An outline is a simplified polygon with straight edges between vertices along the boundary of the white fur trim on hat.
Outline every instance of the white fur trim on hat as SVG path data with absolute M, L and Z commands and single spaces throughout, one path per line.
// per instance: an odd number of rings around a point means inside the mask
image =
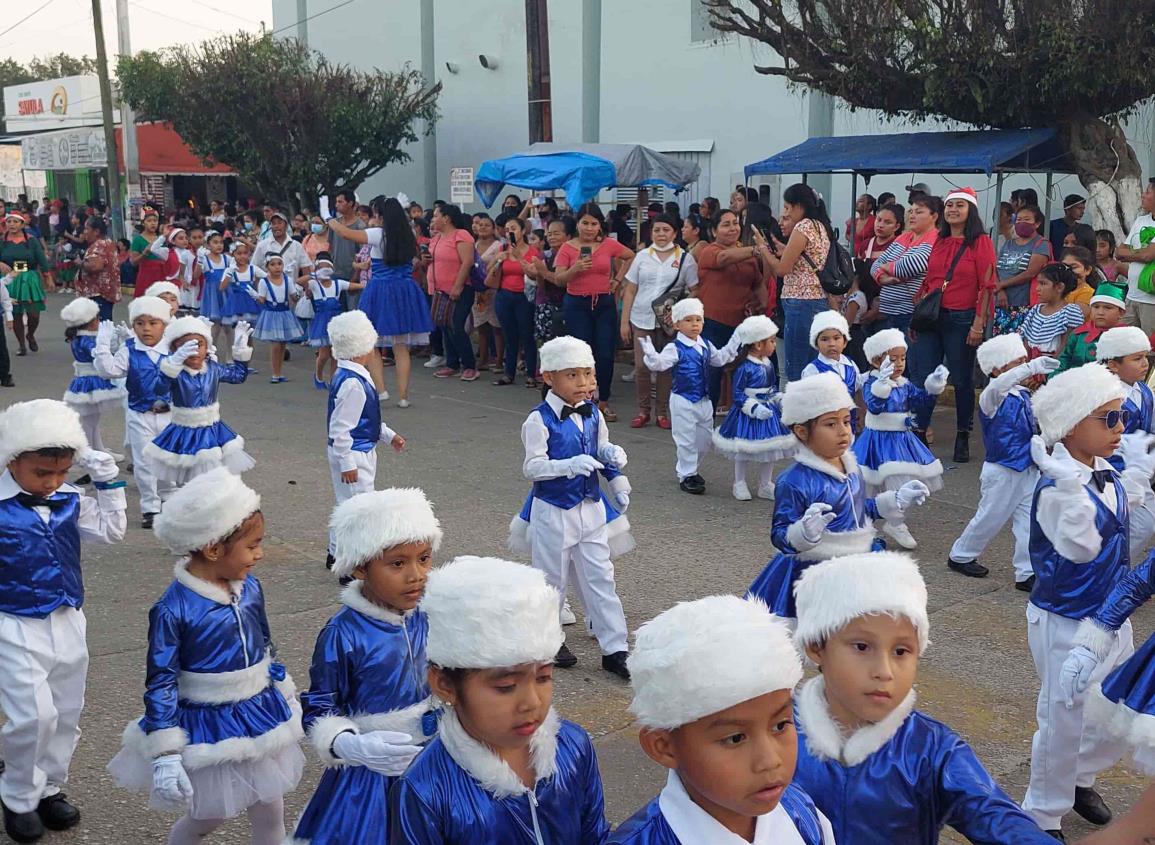
M 1001 369 L 1007 367 L 1011 362 L 1027 357 L 1028 353 L 1019 334 L 1015 333 L 1009 333 L 993 337 L 979 346 L 977 350 L 977 360 L 980 368 L 984 374 L 990 376 L 994 369 Z
M 559 618 L 560 597 L 556 589 L 547 583 L 542 572 L 526 565 L 491 557 L 461 556 L 430 573 L 425 594 L 420 606 L 428 617 L 427 660 L 441 667 L 469 669 L 503 668 L 552 661 L 564 640 Z
M 908 345 L 904 333 L 900 329 L 890 328 L 879 331 L 865 339 L 863 346 L 864 355 L 868 361 L 872 363 L 883 355 L 889 353 L 890 349 L 898 348 L 907 349 Z
M 1151 352 L 1151 344 L 1148 336 L 1141 328 L 1130 326 L 1119 326 L 1108 330 L 1099 337 L 1096 346 L 1096 360 L 1100 362 L 1122 357 L 1140 352 Z
M 192 479 L 167 500 L 161 513 L 156 517 L 153 530 L 158 539 L 175 554 L 182 555 L 198 551 L 231 535 L 252 514 L 260 509 L 261 497 L 246 485 L 241 478 L 224 467 L 218 467 Z
M 797 615 L 795 642 L 799 649 L 823 642 L 860 616 L 884 614 L 909 619 L 917 631 L 920 655 L 927 648 L 929 632 L 926 586 L 916 561 L 908 554 L 897 552 L 873 552 L 833 558 L 806 568 L 794 586 Z
M 781 419 L 784 425 L 790 426 L 807 422 L 829 412 L 852 408 L 854 404 L 844 382 L 834 372 L 826 372 L 804 378 L 788 384 L 784 392 L 781 404 Z
M 335 545 L 333 573 L 339 577 L 350 576 L 356 567 L 374 558 L 386 549 L 409 543 L 429 542 L 435 552 L 439 547 L 442 537 L 442 529 L 424 492 L 417 488 L 389 488 L 384 490 L 361 493 L 337 505 L 330 520 Z
M 172 320 L 171 308 L 169 304 L 160 298 L 151 296 L 143 296 L 133 299 L 129 306 L 129 319 L 131 323 L 141 316 L 148 316 L 162 321 L 167 324 Z
M 22 454 L 44 448 L 72 448 L 78 455 L 87 449 L 88 443 L 77 412 L 61 401 L 48 399 L 36 399 L 11 405 L 0 414 L 0 472 L 12 460 Z
M 1111 401 L 1124 399 L 1128 391 L 1119 378 L 1100 363 L 1088 363 L 1076 368 L 1067 370 L 1054 375 L 1033 396 L 1032 405 L 1042 435 L 1048 446 L 1060 441 L 1097 408 Z
M 328 324 L 328 332 L 334 358 L 346 360 L 366 355 L 372 352 L 376 346 L 378 339 L 376 328 L 364 312 L 356 310 L 335 315 Z
M 802 666 L 785 621 L 771 614 L 763 601 L 729 595 L 719 595 L 677 604 L 641 626 L 628 661 L 634 695 L 630 708 L 643 728 L 673 729 L 776 690 L 792 690 L 802 677 Z
M 674 324 L 692 316 L 704 317 L 704 305 L 700 299 L 691 297 L 687 297 L 680 300 L 674 304 L 671 310 L 671 319 Z
M 144 295 L 152 297 L 159 297 L 163 294 L 169 294 L 179 299 L 180 293 L 179 287 L 173 283 L 164 281 L 154 283 L 147 288 Z
M 745 318 L 735 331 L 743 345 L 749 345 L 773 337 L 777 336 L 779 329 L 772 319 L 764 315 L 755 315 Z
M 76 327 L 88 325 L 99 313 L 99 307 L 94 300 L 83 297 L 77 297 L 62 308 L 60 316 L 67 327 Z
M 550 340 L 543 344 L 539 351 L 539 367 L 542 372 L 556 372 L 568 369 L 581 368 L 593 368 L 595 364 L 592 350 L 586 342 L 571 336 L 561 336 Z
M 205 322 L 198 317 L 186 316 L 174 319 L 166 326 L 163 336 L 163 340 L 169 348 L 175 351 L 174 340 L 191 335 L 203 337 L 208 345 L 212 344 L 210 325 Z
M 811 347 L 817 349 L 817 338 L 823 332 L 829 329 L 837 329 L 849 341 L 850 328 L 844 316 L 836 311 L 828 310 L 819 313 L 813 318 L 809 332 L 809 339 Z

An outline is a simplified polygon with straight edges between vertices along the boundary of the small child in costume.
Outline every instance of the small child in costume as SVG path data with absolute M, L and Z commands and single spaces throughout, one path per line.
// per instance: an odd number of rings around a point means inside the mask
M 180 486 L 201 473 L 222 465 L 239 474 L 253 467 L 255 462 L 244 451 L 244 440 L 221 421 L 217 398 L 220 382 L 239 384 L 247 379 L 247 363 L 252 353 L 247 341 L 252 331 L 247 323 L 238 323 L 235 331 L 232 364 L 222 365 L 208 355 L 211 334 L 209 326 L 197 317 L 182 317 L 174 320 L 166 327 L 162 341 L 172 351 L 159 365 L 159 370 L 167 382 L 171 393 L 171 421 L 144 449 L 144 454 L 160 478 Z
M 201 290 L 200 316 L 212 322 L 212 341 L 214 346 L 232 348 L 232 328 L 223 324 L 223 297 L 221 286 L 227 272 L 232 265 L 232 261 L 225 251 L 223 234 L 213 231 L 207 236 L 207 250 L 197 257 L 202 275 Z
M 88 660 L 81 561 L 81 542 L 118 543 L 126 530 L 124 482 L 117 480 L 117 468 L 112 456 L 90 449 L 78 414 L 61 401 L 40 399 L 11 405 L 0 414 L 0 705 L 6 721 L 0 742 L 5 767 L 0 776 L 0 796 L 5 830 L 13 841 L 27 843 L 41 839 L 45 829 L 65 830 L 78 824 L 81 815 L 62 792 L 80 733 L 78 726 L 84 701 Z M 96 497 L 90 498 L 65 480 L 74 464 L 85 468 L 93 479 Z
M 748 595 L 764 600 L 774 614 L 789 619 L 794 619 L 794 585 L 802 571 L 816 562 L 840 555 L 883 550 L 886 545 L 878 538 L 873 523 L 877 518 L 902 525 L 907 510 L 914 504 L 921 505 L 930 493 L 920 480 L 907 481 L 900 489 L 884 491 L 875 498 L 867 498 L 866 486 L 850 446 L 851 441 L 850 418 L 851 398 L 836 373 L 823 373 L 788 384 L 782 400 L 782 422 L 792 429 L 799 442 L 794 464 L 778 476 L 770 539 L 779 551 L 749 588 Z
M 309 327 L 309 345 L 318 349 L 313 382 L 316 389 L 327 389 L 328 385 L 324 377 L 326 365 L 328 365 L 330 381 L 335 374 L 337 362 L 331 353 L 331 343 L 328 332 L 330 320 L 342 313 L 340 295 L 348 291 L 359 291 L 363 289 L 363 284 L 333 278 L 333 264 L 327 252 L 319 252 L 316 259 L 316 265 L 308 286 L 307 293 L 313 305 L 314 314 Z
M 222 277 L 219 284 L 222 298 L 221 309 L 221 323 L 225 326 L 233 326 L 242 321 L 254 324 L 259 316 L 258 295 L 256 287 L 266 276 L 265 271 L 251 264 L 252 249 L 244 240 L 239 240 L 234 243 L 232 255 L 233 264 Z
M 589 735 L 577 724 L 561 719 L 552 707 L 553 657 L 564 642 L 557 614 L 562 596 L 532 567 L 492 558 L 461 557 L 430 573 L 421 608 L 429 619 L 426 652 L 430 687 L 444 705 L 437 735 L 392 788 L 389 799 L 390 843 L 425 845 L 602 845 L 609 835 L 596 756 Z
M 1059 366 L 1056 358 L 1039 356 L 1028 362 L 1028 353 L 1019 334 L 1003 334 L 984 342 L 977 350 L 977 364 L 990 381 L 979 397 L 979 414 L 985 450 L 985 458 L 980 477 L 980 499 L 976 513 L 951 548 L 947 562 L 950 569 L 969 577 L 985 577 L 990 570 L 977 561 L 989 543 L 1010 519 L 1015 540 L 1013 571 L 1016 589 L 1029 592 L 1035 583 L 1029 552 L 1031 504 L 1039 476 L 1031 456 L 1031 440 L 1038 431 L 1028 386 L 1033 380 L 1047 375 Z
M 639 742 L 649 758 L 670 770 L 662 793 L 616 830 L 609 841 L 615 845 L 697 845 L 701 843 L 801 843 L 805 845 L 835 845 L 831 825 L 804 790 L 792 782 L 799 749 L 793 716 L 793 690 L 802 676 L 802 665 L 790 639 L 789 625 L 771 615 L 761 601 L 730 596 L 714 596 L 675 605 L 639 628 L 629 665 L 634 696 L 630 707 L 641 727 Z
M 428 624 L 425 613 L 418 608 L 443 532 L 424 493 L 418 489 L 388 489 L 362 493 L 337 505 L 332 518 L 338 551 L 335 573 L 354 578 L 341 594 L 342 607 L 318 634 L 310 671 L 311 687 L 302 697 L 304 728 L 326 770 L 307 806 L 288 845 L 389 845 L 387 795 L 392 784 L 403 773 L 437 726 L 428 684 L 425 651 Z
M 794 780 L 830 819 L 837 842 L 858 845 L 937 845 L 942 827 L 951 826 L 975 845 L 1053 845 L 1054 841 L 997 785 L 965 741 L 944 724 L 914 709 L 914 685 L 920 658 L 928 643 L 927 591 L 916 562 L 904 553 L 885 552 L 838 557 L 810 568 L 800 577 L 796 592 L 798 622 L 794 641 L 819 668 L 819 676 L 803 683 L 794 701 L 800 753 Z
M 180 307 L 180 290 L 179 286 L 171 282 L 163 281 L 153 283 L 147 288 L 144 295 L 146 296 L 159 298 L 166 302 L 170 308 L 170 318 L 175 318 Z
M 812 321 L 809 334 L 811 347 L 820 354 L 802 370 L 802 378 L 826 372 L 834 372 L 845 385 L 853 403 L 864 378 L 860 373 L 856 364 L 843 353 L 850 340 L 850 327 L 845 317 L 837 311 L 829 310 L 816 314 Z M 857 406 L 851 405 L 851 423 L 854 434 L 860 431 Z
M 673 369 L 670 403 L 672 433 L 677 452 L 676 472 L 683 492 L 699 495 L 705 493 L 705 481 L 699 473 L 699 464 L 712 443 L 714 410 L 708 394 L 710 367 L 722 367 L 734 360 L 741 342 L 736 332 L 725 347 L 720 349 L 700 337 L 704 324 L 704 306 L 700 299 L 686 297 L 673 305 L 671 316 L 678 335 L 658 353 L 649 337 L 640 340 L 645 366 L 654 373 Z
M 747 464 L 752 463 L 761 465 L 757 494 L 760 499 L 774 499 L 772 476 L 774 461 L 793 455 L 796 439 L 781 422 L 779 410 L 778 374 L 774 359 L 778 328 L 768 316 L 756 315 L 745 319 L 735 331 L 746 351 L 746 356 L 735 369 L 732 378 L 732 401 L 730 409 L 720 426 L 713 431 L 712 439 L 715 450 L 734 460 L 735 478 L 732 492 L 735 499 L 748 502 L 752 498 L 746 479 Z
M 1090 301 L 1090 318 L 1068 336 L 1059 358 L 1060 362 L 1059 372 L 1075 368 L 1096 360 L 1096 345 L 1100 336 L 1105 332 L 1121 324 L 1126 310 L 1124 289 L 1113 285 L 1104 283 L 1097 288 Z
M 60 315 L 67 328 L 65 333 L 74 359 L 74 375 L 62 400 L 77 412 L 91 448 L 101 451 L 105 450 L 99 427 L 102 411 L 116 408 L 125 397 L 125 390 L 99 374 L 94 364 L 94 352 L 98 327 L 100 322 L 98 305 L 94 300 L 78 297 L 63 308 Z
M 932 492 L 942 488 L 942 465 L 911 427 L 913 414 L 921 407 L 933 405 L 935 398 L 945 390 L 949 374 L 945 366 L 940 365 L 925 379 L 925 390 L 916 386 L 904 377 L 907 343 L 904 334 L 898 329 L 885 329 L 871 336 L 864 344 L 864 354 L 876 369 L 869 374 L 862 388 L 867 412 L 864 430 L 855 442 L 853 449 L 863 476 L 873 491 L 898 489 L 911 480 L 919 480 Z M 888 523 L 883 530 L 904 548 L 914 549 L 917 543 L 904 523 L 894 524 Z
M 107 766 L 118 786 L 148 793 L 151 809 L 187 811 L 169 832 L 168 845 L 195 845 L 228 820 L 245 811 L 251 824 L 253 845 L 280 845 L 286 836 L 282 797 L 297 786 L 306 760 L 297 744 L 303 735 L 295 685 L 277 658 L 267 619 L 263 589 L 251 571 L 263 558 L 262 543 L 265 527 L 259 496 L 223 466 L 195 478 L 174 494 L 155 522 L 155 536 L 180 558 L 174 569 L 174 581 L 150 609 L 144 716 L 125 727 L 121 749 Z
M 301 339 L 305 331 L 291 309 L 298 297 L 293 291 L 294 281 L 285 277 L 283 259 L 278 255 L 269 255 L 266 264 L 267 277 L 261 280 L 257 286 L 260 314 L 255 325 L 254 335 L 256 339 L 270 343 L 271 383 L 280 384 L 289 380 L 281 373 L 285 358 L 286 344 Z

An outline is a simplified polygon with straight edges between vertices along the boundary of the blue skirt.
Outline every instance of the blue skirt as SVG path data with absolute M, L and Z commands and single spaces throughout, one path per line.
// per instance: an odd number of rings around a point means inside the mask
M 309 325 L 309 345 L 313 347 L 332 346 L 328 334 L 328 326 L 330 321 L 341 312 L 339 300 L 325 300 L 314 305 L 314 316 Z
M 1155 774 L 1155 635 L 1151 635 L 1131 657 L 1108 674 L 1100 686 L 1091 691 L 1086 703 L 1086 718 L 1105 729 L 1110 736 L 1127 744 L 1136 762 L 1149 775 Z
M 202 285 L 202 298 L 200 308 L 200 315 L 214 322 L 221 322 L 224 315 L 224 296 L 220 290 L 219 281 L 214 285 L 207 277 Z M 245 298 L 253 302 L 246 294 Z
M 716 450 L 732 460 L 771 462 L 792 456 L 797 448 L 798 444 L 792 433 L 782 424 L 778 408 L 773 405 L 769 406 L 772 414 L 768 419 L 760 420 L 743 413 L 740 403 L 734 403 L 722 423 L 713 433 L 713 443 Z
M 304 338 L 304 330 L 299 320 L 291 311 L 262 309 L 258 317 L 254 332 L 254 337 L 259 340 L 267 342 L 291 342 Z
M 373 260 L 370 280 L 363 292 L 358 307 L 370 318 L 380 338 L 405 338 L 415 335 L 428 335 L 433 330 L 428 301 L 418 284 L 412 277 L 412 269 L 407 265 L 387 265 L 378 260 Z
M 144 455 L 151 461 L 158 477 L 176 484 L 183 484 L 200 474 L 222 465 L 238 475 L 252 468 L 256 463 L 244 450 L 244 440 L 221 421 L 208 426 L 187 426 L 170 423 L 144 448 Z
M 822 561 L 805 559 L 796 554 L 780 552 L 770 560 L 748 589 L 746 596 L 758 598 L 765 602 L 772 613 L 790 619 L 796 619 L 794 587 L 797 580 L 806 569 Z M 871 552 L 886 550 L 886 543 L 880 538 L 875 538 L 871 545 Z
M 882 431 L 866 427 L 854 442 L 852 448 L 865 481 L 874 489 L 896 490 L 909 480 L 921 480 L 932 492 L 942 488 L 943 465 L 918 438 L 912 431 Z
M 229 288 L 223 292 L 221 300 L 221 322 L 226 325 L 234 325 L 241 320 L 247 321 L 251 324 L 255 322 L 259 315 L 259 307 L 256 301 L 235 284 L 230 284 Z
M 125 395 L 125 391 L 109 380 L 95 375 L 74 376 L 63 397 L 63 401 L 69 405 L 80 414 L 95 412 L 106 406 L 117 406 Z
M 376 773 L 363 766 L 343 766 L 325 769 L 314 793 L 301 816 L 291 841 L 312 843 L 310 845 L 389 845 L 388 790 L 397 779 Z

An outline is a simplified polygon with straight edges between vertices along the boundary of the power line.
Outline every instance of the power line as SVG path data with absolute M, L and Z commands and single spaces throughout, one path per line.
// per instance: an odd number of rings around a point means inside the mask
M 287 30 L 295 28 L 301 24 L 353 3 L 356 0 L 346 0 L 334 6 L 314 14 L 298 20 L 292 23 L 272 31 L 269 35 L 274 35 Z
M 45 2 L 31 12 L 2 31 L 0 31 L 0 37 L 6 34 L 41 11 L 53 2 L 55 0 L 45 0 Z
M 159 12 L 132 0 L 130 0 L 130 5 L 141 10 L 149 12 L 157 16 L 188 25 L 196 27 L 219 34 L 224 33 L 221 28 L 207 26 L 201 23 L 176 17 L 166 12 Z

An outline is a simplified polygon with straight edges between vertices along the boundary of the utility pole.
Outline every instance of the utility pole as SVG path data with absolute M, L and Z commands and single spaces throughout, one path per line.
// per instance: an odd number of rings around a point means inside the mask
M 125 173 L 125 189 L 129 202 L 140 195 L 139 152 L 134 114 L 122 95 L 119 100 Z M 118 54 L 129 59 L 132 55 L 128 13 L 128 0 L 116 0 L 118 43 Z
M 92 10 L 94 30 L 96 42 L 96 57 L 100 89 L 105 141 L 108 163 L 109 189 L 109 201 L 114 238 L 124 238 L 123 196 L 122 195 L 113 116 L 112 96 L 102 18 L 101 0 L 92 0 Z

